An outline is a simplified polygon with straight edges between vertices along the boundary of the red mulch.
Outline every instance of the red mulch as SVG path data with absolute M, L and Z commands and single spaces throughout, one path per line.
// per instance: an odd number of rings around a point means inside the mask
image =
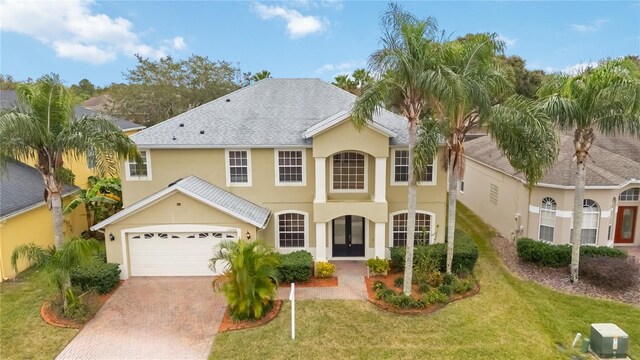
M 269 312 L 261 319 L 256 321 L 254 320 L 246 320 L 233 322 L 235 321 L 232 318 L 228 309 L 225 312 L 223 319 L 220 324 L 218 332 L 222 332 L 229 331 L 246 329 L 260 326 L 266 324 L 275 318 L 279 313 L 281 309 L 282 305 L 282 300 L 275 300 L 273 306 Z
M 295 282 L 296 287 L 304 288 L 309 287 L 338 287 L 338 277 L 320 278 L 315 277 L 305 282 Z M 278 285 L 281 287 L 290 287 L 290 283 L 283 283 Z
M 401 291 L 401 289 L 396 288 L 394 285 L 394 280 L 404 274 L 401 273 L 382 276 L 365 277 L 365 281 L 369 302 L 384 310 L 397 314 L 406 315 L 425 315 L 430 314 L 444 307 L 449 303 L 469 297 L 470 297 L 480 292 L 480 287 L 477 282 L 474 288 L 463 294 L 455 294 L 450 297 L 448 303 L 439 303 L 433 304 L 421 309 L 411 308 L 405 309 L 399 308 L 380 299 L 376 299 L 372 284 L 376 281 L 382 281 L 387 287 L 396 291 Z M 413 284 L 412 287 L 412 296 L 415 300 L 420 298 L 417 285 Z

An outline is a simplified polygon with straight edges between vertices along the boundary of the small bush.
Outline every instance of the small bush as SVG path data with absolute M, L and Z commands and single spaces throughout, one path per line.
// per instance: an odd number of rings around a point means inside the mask
M 404 283 L 404 279 L 403 277 L 399 277 L 394 280 L 394 286 L 398 288 L 403 288 Z
M 332 276 L 335 272 L 337 267 L 333 264 L 328 262 L 318 262 L 316 265 L 317 276 L 320 278 L 328 278 Z
M 388 261 L 387 260 L 376 257 L 375 259 L 373 258 L 367 260 L 367 265 L 370 271 L 371 272 L 379 274 L 383 274 L 385 273 L 389 270 L 390 266 Z
M 376 299 L 384 300 L 385 301 L 389 302 L 391 298 L 395 296 L 395 292 L 392 290 L 385 287 L 384 287 L 375 291 L 375 295 Z
M 296 282 L 302 282 L 307 281 L 313 276 L 313 257 L 308 251 L 301 250 L 290 253 L 280 255 L 280 264 L 277 268 L 278 280 L 285 283 Z
M 571 262 L 571 245 L 556 245 L 527 238 L 522 238 L 517 241 L 516 245 L 518 257 L 523 261 L 537 264 L 541 266 L 556 267 L 562 267 L 569 266 Z M 590 246 L 581 246 L 580 251 L 581 257 L 598 257 L 621 258 L 626 258 L 627 254 L 620 250 L 608 247 Z
M 455 286 L 457 282 L 457 278 L 455 275 L 451 274 L 445 274 L 443 278 L 443 283 L 446 285 L 453 285 Z
M 109 293 L 119 282 L 120 270 L 118 264 L 106 263 L 97 260 L 95 260 L 84 266 L 74 269 L 71 274 L 71 285 L 79 287 L 82 291 L 95 290 L 101 294 Z
M 422 294 L 427 293 L 431 288 L 428 283 L 421 283 L 423 284 L 419 284 L 418 288 L 418 292 Z
M 373 290 L 376 291 L 380 289 L 384 289 L 386 287 L 382 281 L 375 281 L 373 284 Z
M 461 293 L 465 293 L 474 288 L 475 284 L 475 283 L 472 279 L 469 279 L 465 280 L 459 280 L 455 286 L 454 288 L 454 292 L 459 294 Z
M 442 283 L 444 278 L 442 274 L 442 273 L 436 271 L 429 274 L 428 273 L 427 280 L 428 284 L 433 287 L 439 287 Z
M 438 291 L 448 297 L 453 294 L 455 290 L 455 286 L 450 284 L 446 284 L 442 283 L 438 288 Z
M 424 303 L 423 302 L 414 300 L 411 296 L 408 296 L 404 294 L 400 294 L 394 296 L 389 299 L 389 303 L 390 303 L 400 308 L 419 308 L 424 307 Z
M 448 300 L 448 296 L 443 294 L 437 290 L 436 289 L 432 289 L 427 292 L 428 293 L 423 294 L 421 298 L 422 300 L 425 304 L 446 303 Z
M 612 290 L 624 290 L 634 285 L 640 278 L 640 266 L 633 258 L 603 257 L 583 257 L 580 262 L 580 276 L 584 279 L 596 286 Z

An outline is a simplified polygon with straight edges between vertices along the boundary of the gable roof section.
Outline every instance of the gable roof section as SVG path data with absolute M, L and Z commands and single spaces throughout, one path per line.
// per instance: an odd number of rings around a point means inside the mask
M 303 138 L 307 139 L 324 132 L 339 124 L 343 121 L 349 118 L 350 114 L 350 110 L 343 110 L 332 116 L 316 124 L 305 130 L 302 134 Z M 399 136 L 395 133 L 374 121 L 367 123 L 367 126 L 378 132 L 392 138 Z
M 44 205 L 44 182 L 38 170 L 35 168 L 14 160 L 9 160 L 0 171 L 0 219 L 2 219 L 17 215 L 33 207 Z M 78 187 L 65 185 L 63 188 L 63 196 L 67 196 L 79 191 Z
M 93 231 L 103 228 L 107 225 L 122 219 L 175 192 L 180 192 L 201 202 L 227 214 L 260 228 L 265 228 L 270 217 L 271 211 L 214 185 L 195 176 L 189 176 L 152 195 L 133 204 L 125 209 L 92 227 Z
M 606 149 L 599 145 L 603 143 L 615 143 L 615 139 L 608 138 L 600 135 L 603 140 L 595 142 L 589 152 L 590 156 L 587 165 L 586 187 L 618 187 L 623 186 L 630 182 L 640 180 L 640 163 L 623 154 L 629 154 L 635 151 L 633 147 L 640 148 L 640 143 L 636 142 L 633 146 L 626 148 L 626 151 L 619 151 L 619 154 Z M 574 157 L 575 153 L 572 136 L 562 134 L 560 138 L 560 150 L 558 158 L 550 170 L 546 172 L 539 182 L 541 186 L 547 185 L 571 188 L 575 186 L 575 174 L 576 170 Z M 484 136 L 465 143 L 465 153 L 468 158 L 488 166 L 513 177 L 525 181 L 523 174 L 516 172 L 507 159 L 497 147 L 494 141 L 488 136 Z
M 319 79 L 275 79 L 269 78 L 257 82 L 146 129 L 131 137 L 142 148 L 202 148 L 263 147 L 305 147 L 311 145 L 311 139 L 305 138 L 304 133 L 314 126 L 335 116 L 342 117 L 349 114 L 357 96 Z M 408 144 L 408 134 L 406 120 L 402 117 L 381 108 L 374 114 L 373 122 L 379 130 L 393 135 L 390 144 Z

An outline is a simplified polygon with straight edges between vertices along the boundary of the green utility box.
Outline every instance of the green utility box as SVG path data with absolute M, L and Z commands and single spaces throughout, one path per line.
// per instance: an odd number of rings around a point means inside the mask
M 590 341 L 591 350 L 597 355 L 602 358 L 626 358 L 627 356 L 629 339 L 627 334 L 615 324 L 607 323 L 597 323 L 591 324 Z

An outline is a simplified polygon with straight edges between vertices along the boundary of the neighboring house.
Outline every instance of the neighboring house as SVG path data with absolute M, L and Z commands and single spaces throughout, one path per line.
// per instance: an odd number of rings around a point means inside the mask
M 144 159 L 144 168 L 125 162 L 123 166 L 123 210 L 92 228 L 104 229 L 108 261 L 121 264 L 123 278 L 136 276 L 213 275 L 208 266 L 215 245 L 224 239 L 250 238 L 264 240 L 281 252 L 306 250 L 312 253 L 316 261 L 386 257 L 389 246 L 403 246 L 406 241 L 408 160 L 407 162 L 407 119 L 385 110 L 376 113 L 372 123 L 359 131 L 354 128 L 349 115 L 356 96 L 318 79 L 265 79 L 132 135 Z M 444 241 L 446 197 L 446 173 L 433 162 L 417 189 L 416 237 L 426 242 Z
M 485 136 L 466 143 L 466 167 L 464 180 L 460 185 L 459 200 L 505 236 L 512 238 L 527 237 L 557 244 L 566 244 L 570 242 L 574 201 L 574 189 L 576 170 L 574 155 L 573 136 L 562 134 L 560 138 L 561 148 L 557 162 L 530 191 L 526 188 L 523 174 L 517 174 L 489 136 Z M 640 140 L 625 136 L 609 137 L 596 133 L 596 141 L 589 151 L 590 155 L 588 159 L 582 235 L 582 243 L 603 246 L 619 246 L 640 245 L 640 217 L 638 213 L 640 202 Z
M 46 247 L 53 246 L 53 216 L 44 201 L 44 182 L 38 170 L 33 167 L 10 159 L 4 168 L 0 169 L 0 281 L 12 278 L 15 274 L 11 265 L 11 256 L 15 247 L 22 244 L 33 243 Z M 86 220 L 83 209 L 78 208 L 64 218 L 64 231 L 66 236 L 77 236 L 87 229 Z M 75 186 L 63 186 L 63 201 L 68 203 L 79 189 Z M 19 267 L 20 271 L 29 265 L 25 261 L 20 261 Z

